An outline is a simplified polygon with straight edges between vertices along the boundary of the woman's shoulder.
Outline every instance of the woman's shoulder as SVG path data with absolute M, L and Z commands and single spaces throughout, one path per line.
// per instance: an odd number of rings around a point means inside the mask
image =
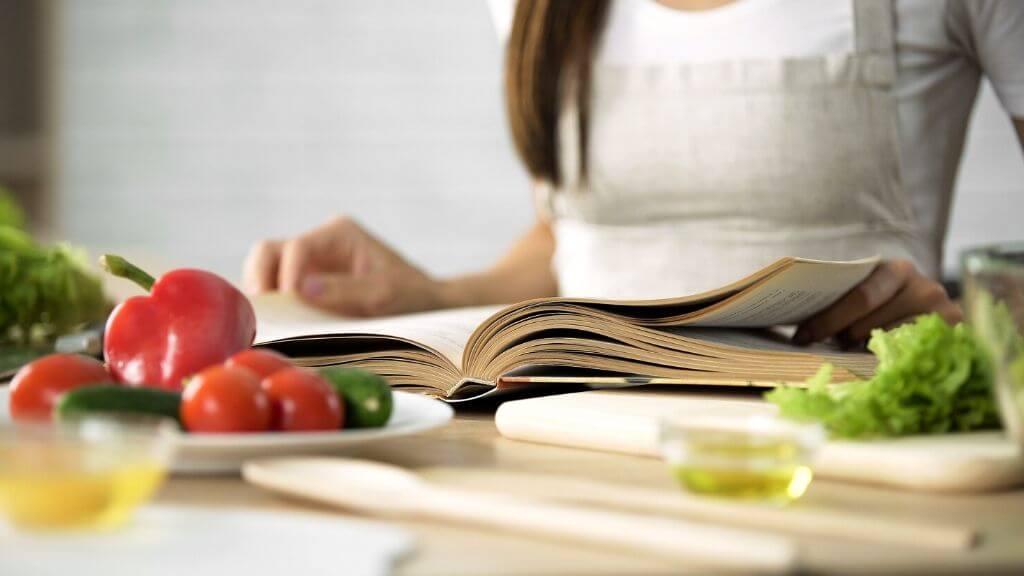
M 897 50 L 907 59 L 914 53 L 933 56 L 926 61 L 934 61 L 934 54 L 967 60 L 988 78 L 1007 111 L 1014 116 L 1024 115 L 1024 66 L 1020 66 L 1020 57 L 1024 52 L 1024 0 L 894 0 Z
M 1000 0 L 894 0 L 895 15 L 897 28 L 897 40 L 907 47 L 944 48 L 972 53 L 977 51 L 979 43 L 991 43 L 1008 40 L 1021 36 L 1024 30 L 1024 2 Z

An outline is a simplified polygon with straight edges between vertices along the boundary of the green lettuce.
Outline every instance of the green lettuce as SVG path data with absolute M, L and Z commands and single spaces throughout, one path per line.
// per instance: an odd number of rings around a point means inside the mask
M 24 213 L 20 207 L 15 201 L 12 195 L 0 186 L 0 227 L 8 227 L 16 229 L 24 229 L 25 225 L 25 218 Z
M 930 314 L 890 331 L 874 330 L 867 347 L 879 358 L 875 375 L 869 380 L 830 385 L 832 366 L 826 364 L 808 381 L 808 389 L 782 388 L 767 393 L 766 398 L 779 406 L 781 415 L 792 419 L 821 422 L 833 437 L 862 438 L 944 433 L 999 427 L 999 419 L 993 395 L 993 372 L 991 360 L 965 324 L 949 325 L 938 314 Z
M 21 347 L 42 345 L 85 324 L 103 320 L 109 310 L 99 278 L 88 271 L 82 254 L 66 245 L 42 246 L 36 243 L 23 228 L 24 220 L 22 213 L 10 196 L 0 189 L 0 346 L 13 345 Z

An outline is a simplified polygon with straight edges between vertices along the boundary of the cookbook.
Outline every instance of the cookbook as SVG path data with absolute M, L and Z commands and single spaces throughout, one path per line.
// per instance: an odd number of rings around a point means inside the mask
M 510 305 L 453 309 L 366 320 L 344 319 L 301 306 L 285 294 L 264 295 L 254 299 L 258 320 L 257 344 L 282 352 L 304 366 L 340 365 L 367 369 L 383 375 L 395 388 L 421 392 L 453 402 L 470 400 L 529 386 L 582 385 L 608 387 L 654 384 L 773 387 L 779 385 L 800 385 L 826 361 L 834 365 L 833 381 L 840 382 L 869 377 L 874 368 L 874 356 L 821 344 L 809 347 L 792 346 L 783 327 L 795 325 L 829 306 L 867 277 L 877 264 L 877 258 L 841 262 L 821 261 L 788 257 L 777 261 L 733 283 L 711 291 L 678 298 L 638 301 L 561 297 L 536 299 Z

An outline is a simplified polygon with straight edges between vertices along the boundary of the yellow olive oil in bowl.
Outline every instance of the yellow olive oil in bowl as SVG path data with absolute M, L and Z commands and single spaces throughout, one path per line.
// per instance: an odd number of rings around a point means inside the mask
M 68 422 L 7 424 L 0 427 L 0 508 L 14 526 L 36 530 L 82 529 L 110 529 L 125 524 L 138 506 L 151 498 L 165 477 L 176 426 L 169 421 L 145 418 L 90 418 Z
M 664 419 L 661 423 L 659 440 L 662 452 L 672 471 L 682 486 L 693 493 L 730 498 L 785 504 L 802 497 L 813 477 L 811 465 L 814 454 L 825 437 L 818 425 L 797 424 L 766 416 L 715 418 L 693 415 L 680 415 Z

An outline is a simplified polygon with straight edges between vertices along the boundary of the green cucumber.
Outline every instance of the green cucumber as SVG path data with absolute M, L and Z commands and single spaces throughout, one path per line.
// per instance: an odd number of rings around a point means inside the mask
M 333 366 L 320 369 L 321 376 L 330 383 L 342 400 L 345 408 L 344 428 L 369 428 L 386 426 L 393 409 L 392 391 L 386 380 L 379 375 L 362 370 Z
M 63 418 L 93 413 L 125 413 L 146 414 L 165 417 L 178 421 L 181 401 L 181 394 L 177 392 L 152 388 L 139 388 L 111 385 L 85 387 L 72 390 L 62 395 L 55 407 L 55 413 L 58 418 Z

